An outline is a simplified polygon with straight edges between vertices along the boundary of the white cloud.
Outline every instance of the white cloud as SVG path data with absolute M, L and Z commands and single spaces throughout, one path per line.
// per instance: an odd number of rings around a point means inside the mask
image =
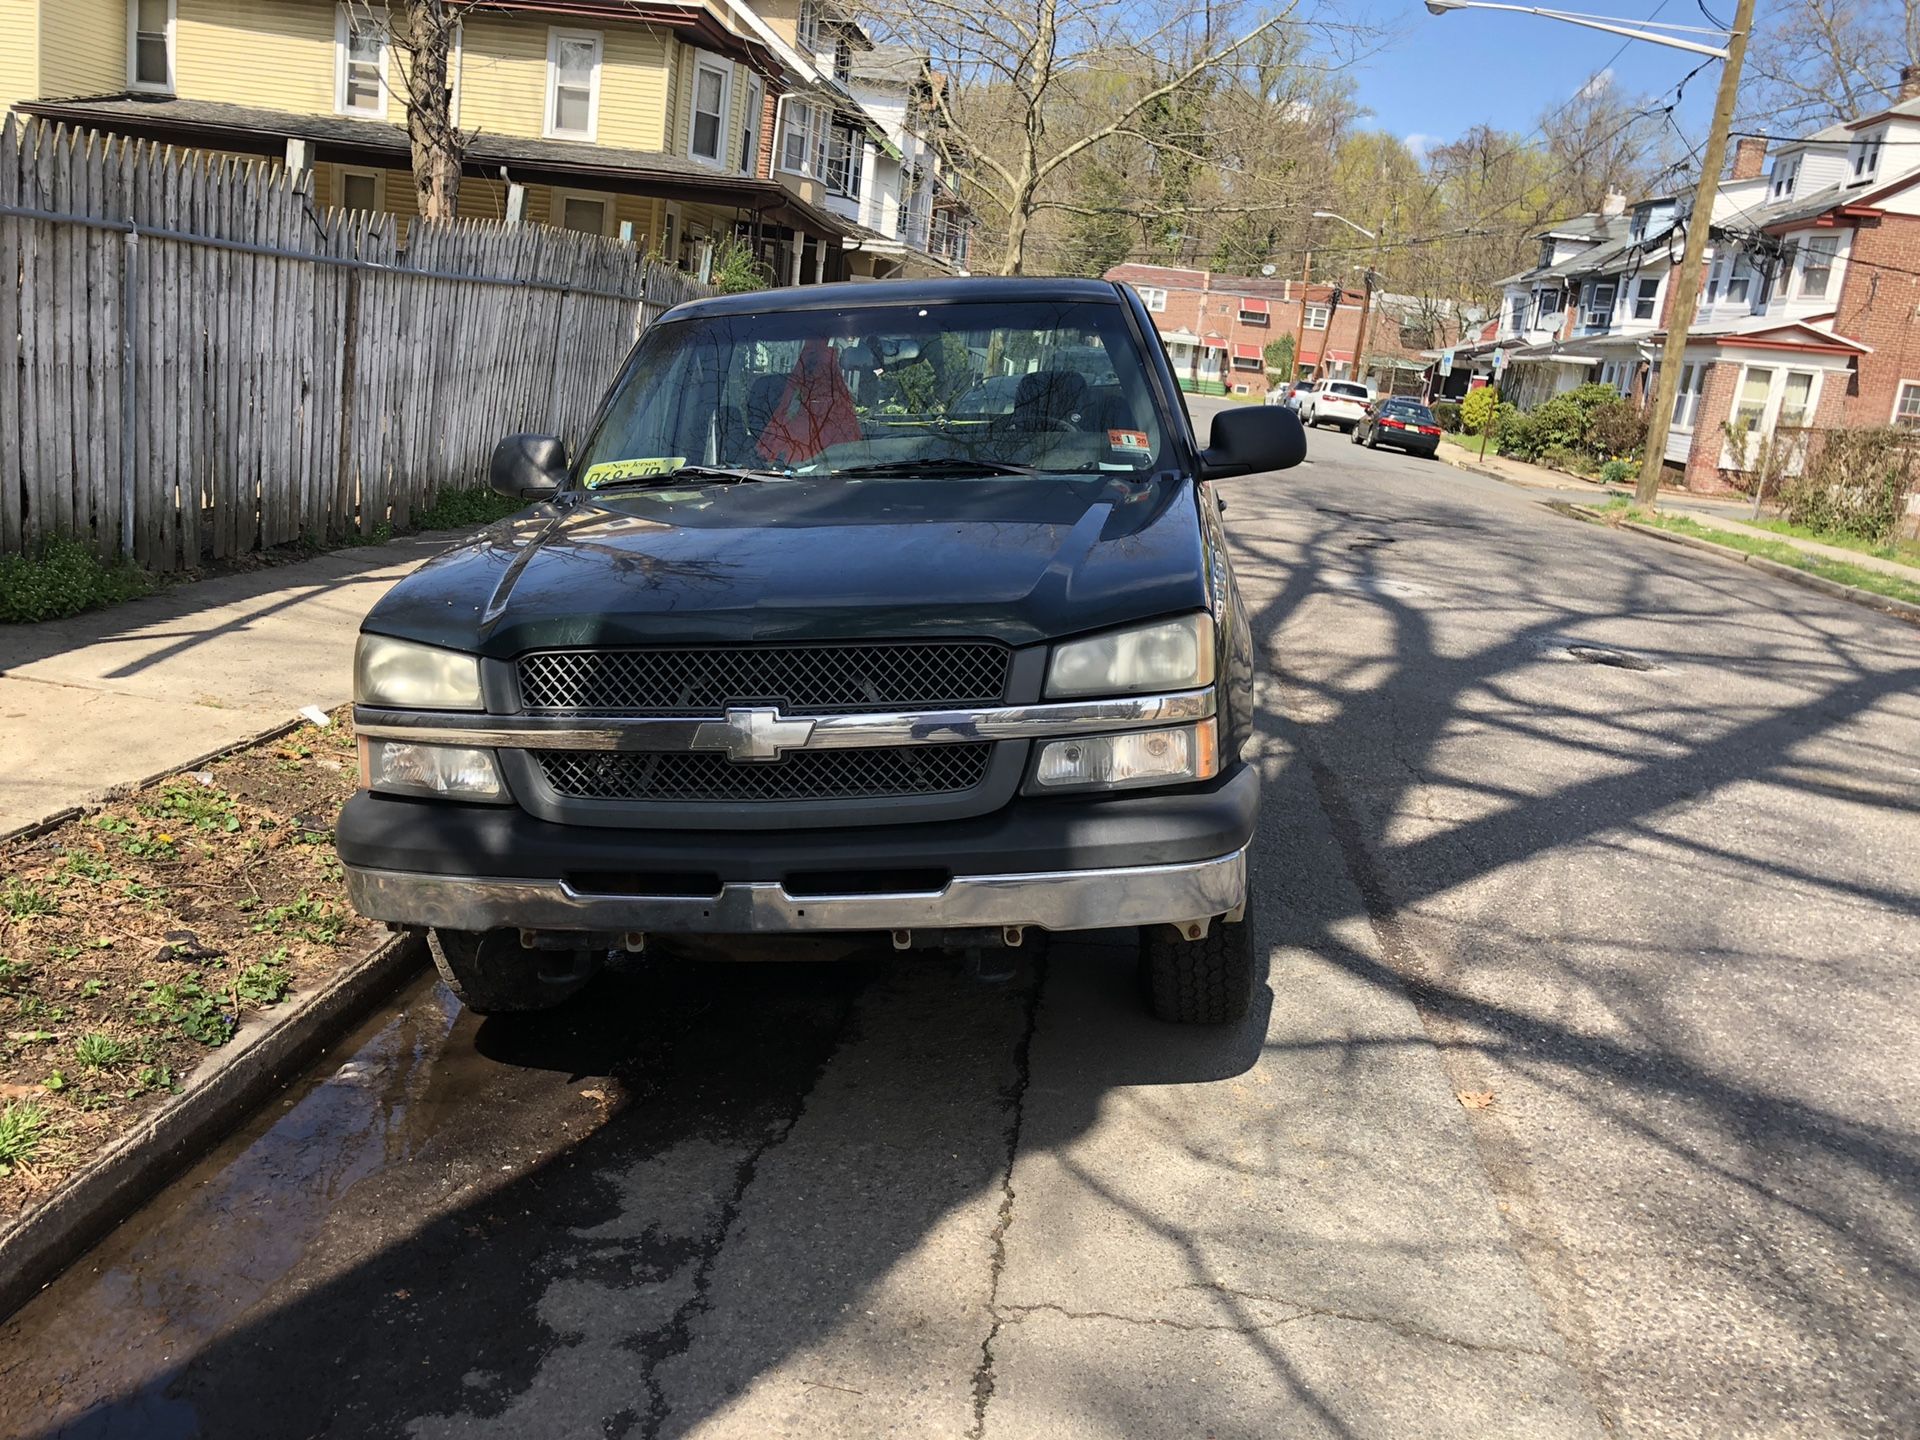
M 1435 145 L 1444 143 L 1444 137 L 1424 133 L 1416 132 L 1403 136 L 1403 143 L 1416 160 L 1424 161 L 1428 153 Z
M 1614 82 L 1614 70 L 1608 66 L 1590 77 L 1575 93 L 1572 98 L 1576 101 L 1584 101 L 1596 98 L 1610 88 Z

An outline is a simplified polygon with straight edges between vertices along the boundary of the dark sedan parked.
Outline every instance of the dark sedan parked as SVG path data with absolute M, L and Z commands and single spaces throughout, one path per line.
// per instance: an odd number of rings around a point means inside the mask
M 1385 444 L 1428 458 L 1434 458 L 1442 431 L 1431 410 L 1425 405 L 1410 399 L 1388 397 L 1369 405 L 1364 416 L 1349 433 L 1353 442 L 1373 449 Z

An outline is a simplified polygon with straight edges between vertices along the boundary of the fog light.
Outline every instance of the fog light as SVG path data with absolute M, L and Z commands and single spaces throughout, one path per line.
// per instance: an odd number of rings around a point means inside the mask
M 505 792 L 492 751 L 477 748 L 362 739 L 360 743 L 362 784 L 376 792 L 482 800 L 504 800 Z
M 1216 721 L 1210 718 L 1195 725 L 1052 741 L 1042 746 L 1034 768 L 1034 788 L 1044 790 L 1079 788 L 1119 788 L 1211 779 L 1219 770 Z

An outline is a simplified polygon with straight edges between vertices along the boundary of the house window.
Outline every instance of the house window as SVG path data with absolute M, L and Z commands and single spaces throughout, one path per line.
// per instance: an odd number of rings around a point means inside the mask
M 1590 329 L 1605 329 L 1609 325 L 1617 291 L 1615 282 L 1599 282 L 1591 287 L 1587 299 L 1586 323 Z
M 547 136 L 594 140 L 597 122 L 597 104 L 601 78 L 602 38 L 599 32 L 550 29 L 547 64 Z
M 1799 167 L 1798 157 L 1776 159 L 1773 167 L 1770 194 L 1770 199 L 1776 201 L 1791 197 L 1794 191 Z
M 128 59 L 129 87 L 139 91 L 170 94 L 173 90 L 173 57 L 175 0 L 129 0 L 128 15 L 129 54 Z
M 1781 402 L 1776 424 L 1777 428 L 1799 429 L 1808 427 L 1812 422 L 1813 396 L 1816 376 L 1810 372 L 1787 371 L 1784 382 Z
M 1511 303 L 1510 312 L 1510 323 L 1509 327 L 1512 332 L 1517 333 L 1524 329 L 1526 310 L 1526 301 L 1524 297 L 1515 297 Z
M 1536 304 L 1535 327 L 1546 327 L 1554 323 L 1563 310 L 1565 301 L 1564 292 L 1558 288 L 1536 292 Z
M 1672 429 L 1691 430 L 1694 426 L 1709 367 L 1705 364 L 1687 364 L 1682 367 L 1677 391 Z
M 780 162 L 783 169 L 794 173 L 817 174 L 817 139 L 820 127 L 819 115 L 808 102 L 790 99 L 785 106 L 781 135 Z
M 1304 329 L 1327 330 L 1330 316 L 1330 307 L 1322 303 L 1309 303 L 1305 305 Z
M 1863 183 L 1875 177 L 1887 131 L 1884 126 L 1859 136 L 1854 140 L 1850 151 L 1851 183 Z
M 695 63 L 692 91 L 692 107 L 689 144 L 690 156 L 717 164 L 723 160 L 725 115 L 731 68 L 721 63 L 700 60 Z
M 753 175 L 757 173 L 760 129 L 764 106 L 764 84 L 758 76 L 749 76 L 740 143 L 740 169 L 742 174 Z
M 561 228 L 596 235 L 608 234 L 609 206 L 606 197 L 555 190 L 553 197 L 552 223 Z
M 800 0 L 796 21 L 796 40 L 798 48 L 809 55 L 817 54 L 820 47 L 820 14 L 815 0 Z
M 1163 288 L 1147 286 L 1137 286 L 1136 290 L 1146 308 L 1153 313 L 1161 313 L 1165 311 L 1169 292 Z
M 846 126 L 833 126 L 830 135 L 825 179 L 831 192 L 857 199 L 860 192 L 861 171 L 864 149 L 864 137 Z
M 1643 277 L 1637 281 L 1633 299 L 1633 317 L 1637 320 L 1651 320 L 1655 317 L 1659 282 L 1657 277 Z
M 1269 313 L 1266 309 L 1256 310 L 1248 310 L 1243 308 L 1238 313 L 1238 319 L 1242 324 L 1264 328 L 1269 325 Z
M 381 19 L 358 6 L 343 4 L 338 7 L 336 23 L 336 108 L 340 113 L 382 119 L 386 113 L 387 37 Z
M 1838 236 L 1816 236 L 1805 241 L 1802 247 L 1799 294 L 1800 298 L 1822 298 L 1826 295 L 1839 243 Z
M 338 172 L 339 182 L 336 200 L 339 208 L 355 211 L 376 212 L 384 210 L 384 173 L 378 170 L 352 169 L 341 167 Z
M 1891 423 L 1901 428 L 1920 429 L 1920 381 L 1903 381 L 1899 387 Z
M 835 79 L 843 84 L 850 81 L 852 68 L 851 45 L 844 36 L 838 36 L 835 41 L 832 71 Z
M 1752 435 L 1761 428 L 1772 386 L 1773 373 L 1770 368 L 1748 367 L 1744 370 L 1741 384 L 1729 422 L 1729 429 L 1735 437 Z

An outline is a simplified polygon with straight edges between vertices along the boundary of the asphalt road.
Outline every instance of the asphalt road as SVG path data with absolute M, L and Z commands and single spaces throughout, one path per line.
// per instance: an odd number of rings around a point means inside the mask
M 835 967 L 641 968 L 532 1023 L 476 1022 L 426 983 L 0 1331 L 0 1431 L 20 1435 L 1270 1437 L 1910 1436 L 1920 1432 L 1920 922 L 1920 631 L 1686 551 L 1569 522 L 1524 493 L 1430 462 L 1354 449 L 1329 431 L 1301 470 L 1221 487 L 1264 657 L 1264 812 L 1254 874 L 1270 994 L 1233 1034 L 1180 1032 L 1142 1017 L 1123 947 L 1061 941 L 1001 984 L 890 951 Z M 1586 663 L 1569 646 L 1611 647 L 1648 668 Z

